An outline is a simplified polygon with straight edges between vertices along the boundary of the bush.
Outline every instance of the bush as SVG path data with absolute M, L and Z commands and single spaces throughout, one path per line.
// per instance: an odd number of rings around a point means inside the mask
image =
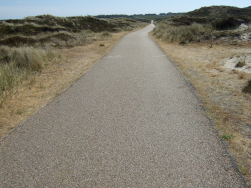
M 251 80 L 249 80 L 247 84 L 243 89 L 242 91 L 246 93 L 251 93 Z
M 229 17 L 224 19 L 218 20 L 213 22 L 212 25 L 215 29 L 220 30 L 224 30 L 233 29 L 237 27 L 242 23 L 236 19 L 232 17 Z
M 235 68 L 239 68 L 245 66 L 246 65 L 245 60 L 240 60 L 235 66 Z

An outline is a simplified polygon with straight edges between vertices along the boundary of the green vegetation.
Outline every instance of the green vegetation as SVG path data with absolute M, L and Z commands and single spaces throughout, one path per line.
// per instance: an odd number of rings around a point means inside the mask
M 131 19 L 125 18 L 105 19 L 107 20 L 90 17 L 57 17 L 50 15 L 42 15 L 40 16 L 32 17 L 28 17 L 24 19 L 20 20 L 6 20 L 0 23 L 0 45 L 17 46 L 27 45 L 32 46 L 38 46 L 49 45 L 55 47 L 70 47 L 78 45 L 83 45 L 99 38 L 109 37 L 109 32 L 118 32 L 126 30 L 127 31 L 133 30 L 135 28 L 142 26 L 144 23 L 133 20 Z M 97 33 L 100 33 L 103 32 L 101 36 Z
M 41 16 L 29 17 L 18 20 L 5 20 L 0 23 L 0 97 L 3 96 L 3 93 L 10 90 L 14 87 L 25 81 L 31 82 L 33 75 L 42 71 L 43 67 L 47 64 L 57 61 L 62 57 L 57 49 L 62 48 L 68 48 L 76 46 L 85 45 L 98 40 L 102 40 L 105 38 L 110 37 L 112 32 L 129 31 L 133 30 L 134 28 L 141 27 L 146 24 L 141 22 L 127 18 L 104 19 L 100 19 L 93 17 L 85 17 L 81 16 L 75 17 L 57 17 L 50 15 L 39 15 Z
M 153 20 L 157 21 L 170 17 L 170 16 L 182 14 L 183 13 L 169 13 L 171 14 L 161 15 L 134 15 L 130 18 L 137 20 L 141 21 L 141 20 L 149 23 Z
M 122 14 L 108 15 L 99 15 L 94 17 L 99 18 L 105 18 L 103 19 L 112 18 L 128 18 L 138 21 L 150 23 L 153 20 L 161 20 L 174 15 L 179 15 L 184 13 L 163 13 L 158 15 L 156 14 L 142 14 L 126 15 Z
M 245 87 L 244 87 L 242 91 L 246 93 L 251 93 L 251 80 L 249 80 Z
M 189 42 L 193 42 L 210 41 L 219 39 L 223 37 L 226 37 L 230 39 L 238 38 L 246 31 L 239 30 L 235 30 L 243 23 L 247 25 L 251 23 L 251 7 L 243 8 L 232 7 L 224 6 L 213 6 L 211 7 L 204 7 L 182 15 L 173 16 L 156 22 L 156 27 L 153 32 L 156 37 L 163 40 L 167 42 L 177 42 L 183 44 Z
M 51 62 L 58 61 L 61 57 L 60 53 L 56 51 L 47 49 L 47 50 L 40 49 L 36 49 L 32 47 L 15 47 L 13 48 L 5 46 L 1 46 L 0 49 L 0 96 L 6 91 L 11 89 L 19 84 L 25 80 L 31 80 L 33 75 L 41 71 L 43 67 L 46 63 Z
M 41 15 L 39 16 L 31 17 L 27 17 L 23 19 L 19 20 L 6 20 L 2 23 L 1 28 L 0 34 L 3 35 L 6 29 L 9 32 L 15 33 L 19 33 L 31 35 L 35 34 L 39 32 L 45 32 L 62 31 L 75 32 L 73 33 L 79 32 L 82 30 L 90 30 L 94 32 L 101 32 L 106 31 L 115 32 L 119 29 L 127 26 L 136 27 L 140 24 L 133 20 L 127 18 L 111 19 L 100 19 L 93 17 L 89 16 L 85 17 L 84 16 L 70 17 L 57 17 L 50 15 Z
M 246 8 L 241 8 L 226 6 L 213 6 L 211 7 L 203 7 L 199 9 L 189 12 L 185 14 L 181 15 L 172 16 L 162 20 L 155 22 L 156 26 L 152 33 L 159 39 L 166 42 L 171 43 L 175 42 L 180 44 L 193 43 L 201 43 L 201 42 L 210 44 L 210 48 L 215 44 L 226 44 L 237 45 L 242 41 L 241 37 L 242 35 L 251 31 L 250 27 L 251 21 L 251 6 Z M 243 92 L 251 93 L 251 82 L 249 81 L 243 90 Z M 243 60 L 236 64 L 236 67 L 242 67 L 246 65 L 245 60 Z M 240 24 L 246 24 L 245 29 L 239 29 Z M 250 41 L 250 38 L 245 40 Z
M 228 140 L 230 140 L 234 138 L 234 136 L 230 134 L 223 134 L 225 135 L 221 135 L 221 138 Z
M 160 24 L 154 29 L 153 33 L 157 38 L 161 38 L 163 40 L 167 42 L 177 42 L 182 44 L 193 41 L 199 41 L 206 38 L 209 39 L 210 39 L 211 35 L 210 34 L 212 30 L 212 27 L 209 25 L 203 25 L 195 23 L 194 23 L 190 25 L 182 25 L 178 27 L 177 26 L 164 24 Z
M 240 60 L 235 66 L 236 68 L 245 66 L 246 64 L 245 60 Z
M 158 38 L 163 40 L 167 42 L 176 42 L 180 43 L 209 41 L 210 43 L 212 39 L 216 40 L 219 39 L 220 41 L 223 37 L 227 37 L 228 39 L 232 39 L 239 38 L 246 31 L 240 30 L 236 30 L 242 22 L 248 24 L 248 17 L 244 20 L 240 20 L 239 18 L 235 18 L 231 17 L 225 18 L 201 17 L 190 17 L 186 15 L 180 16 L 174 16 L 163 20 L 156 23 L 156 27 L 153 31 L 153 34 Z M 225 40 L 228 41 L 230 40 Z
M 199 9 L 197 9 L 186 14 L 189 16 L 194 17 L 192 16 L 201 17 L 222 17 L 220 18 L 229 17 L 251 17 L 251 6 L 245 8 L 241 8 L 229 6 L 212 6 L 208 7 L 203 7 Z

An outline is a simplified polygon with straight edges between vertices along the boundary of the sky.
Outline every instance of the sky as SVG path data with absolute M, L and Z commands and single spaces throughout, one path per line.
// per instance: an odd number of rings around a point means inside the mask
M 60 16 L 64 17 L 71 16 L 81 16 L 107 14 L 125 14 L 129 15 L 136 14 L 160 13 L 177 12 L 188 12 L 200 8 L 204 6 L 221 5 L 235 6 L 241 8 L 251 6 L 251 0 L 184 0 L 120 0 L 0 0 L 0 19 L 21 19 L 25 17 L 49 14 L 56 16 Z

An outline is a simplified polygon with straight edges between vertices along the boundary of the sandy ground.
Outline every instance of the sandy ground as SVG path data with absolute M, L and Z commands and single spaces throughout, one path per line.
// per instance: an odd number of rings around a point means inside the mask
M 250 44 L 245 43 L 237 46 L 225 45 L 214 45 L 212 49 L 209 44 L 189 44 L 184 46 L 177 44 L 167 44 L 161 41 L 154 39 L 165 52 L 168 56 L 179 68 L 196 90 L 197 93 L 204 104 L 208 115 L 213 122 L 220 136 L 230 138 L 226 143 L 232 155 L 235 159 L 238 165 L 240 170 L 250 185 L 251 185 L 251 116 L 251 95 L 249 94 L 242 93 L 242 89 L 251 78 L 251 51 Z M 246 63 L 241 67 L 236 66 L 241 61 Z
M 247 54 L 243 55 L 236 56 L 228 58 L 223 59 L 221 63 L 221 66 L 224 68 L 229 69 L 229 71 L 233 71 L 234 70 L 251 74 L 251 54 L 249 55 L 247 51 Z M 244 64 L 239 64 L 242 63 Z
M 36 75 L 34 79 L 32 79 L 32 83 L 24 83 L 17 88 L 14 88 L 11 92 L 7 93 L 0 107 L 0 138 L 7 134 L 21 122 L 33 115 L 42 107 L 53 99 L 64 90 L 67 88 L 92 67 L 93 64 L 99 60 L 112 49 L 115 44 L 126 34 L 130 32 L 113 33 L 112 36 L 108 38 L 103 41 L 96 41 L 93 43 L 85 46 L 81 46 L 68 49 L 61 50 L 63 57 L 64 57 L 59 63 L 47 65 L 40 74 Z M 101 43 L 106 45 L 102 47 L 98 45 Z

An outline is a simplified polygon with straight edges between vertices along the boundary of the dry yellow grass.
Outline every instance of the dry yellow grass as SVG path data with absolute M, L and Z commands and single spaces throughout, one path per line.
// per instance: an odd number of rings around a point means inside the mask
M 244 54 L 250 54 L 250 46 L 235 47 L 231 46 L 214 45 L 212 49 L 209 44 L 190 44 L 182 46 L 178 44 L 167 44 L 153 37 L 152 37 L 166 53 L 169 58 L 173 61 L 194 87 L 197 93 L 204 104 L 208 115 L 213 120 L 215 127 L 219 132 L 219 136 L 226 135 L 230 135 L 234 137 L 228 140 L 227 144 L 228 148 L 238 165 L 240 170 L 250 185 L 251 185 L 251 109 L 251 95 L 242 93 L 242 89 L 249 79 L 251 79 L 251 74 L 246 73 L 236 70 L 230 70 L 221 66 L 223 58 L 231 58 L 234 56 L 240 56 Z
M 96 41 L 91 44 L 85 46 L 81 46 L 68 49 L 62 49 L 61 51 L 63 58 L 60 62 L 52 64 L 47 65 L 42 71 L 42 72 L 34 76 L 34 78 L 29 81 L 18 86 L 11 90 L 4 98 L 1 103 L 0 110 L 0 138 L 6 135 L 21 122 L 34 114 L 38 110 L 49 102 L 78 79 L 81 76 L 92 67 L 92 65 L 100 59 L 111 50 L 116 43 L 128 32 L 113 33 L 112 36 L 101 41 Z M 102 43 L 106 45 L 102 47 L 98 45 Z

